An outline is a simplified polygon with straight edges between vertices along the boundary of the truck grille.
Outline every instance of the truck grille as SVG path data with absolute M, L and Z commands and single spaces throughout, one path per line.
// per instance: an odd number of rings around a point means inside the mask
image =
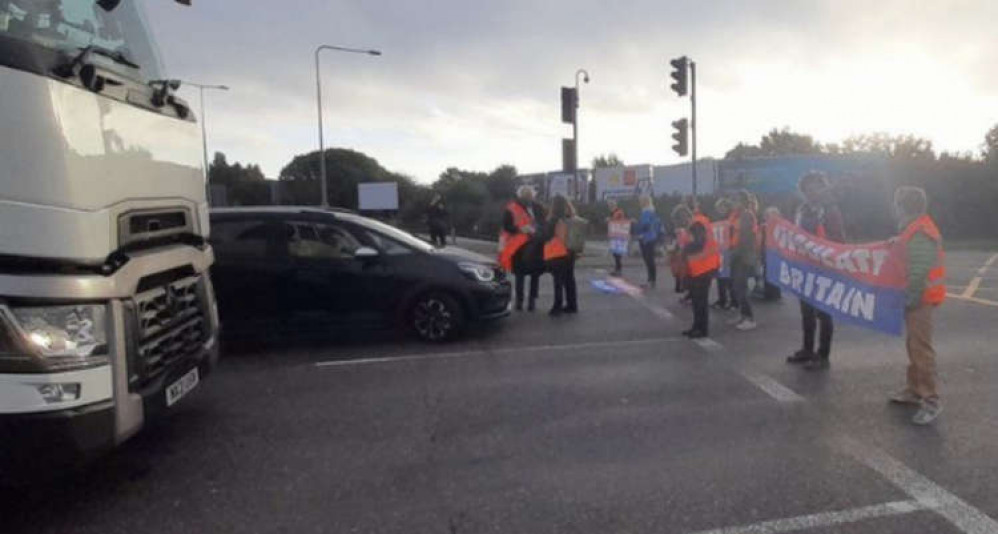
M 194 276 L 180 279 L 138 294 L 135 300 L 135 324 L 137 344 L 137 378 L 143 383 L 156 377 L 176 362 L 198 352 L 202 347 L 207 335 L 207 327 L 202 299 L 203 289 L 199 277 Z

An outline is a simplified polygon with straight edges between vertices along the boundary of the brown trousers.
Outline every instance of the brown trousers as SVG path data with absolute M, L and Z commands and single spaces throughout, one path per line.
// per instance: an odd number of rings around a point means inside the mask
M 906 344 L 909 360 L 907 375 L 908 389 L 923 399 L 938 399 L 936 380 L 937 375 L 936 366 L 936 354 L 932 344 L 932 315 L 935 305 L 920 304 L 917 308 L 906 310 L 905 315 L 907 336 Z

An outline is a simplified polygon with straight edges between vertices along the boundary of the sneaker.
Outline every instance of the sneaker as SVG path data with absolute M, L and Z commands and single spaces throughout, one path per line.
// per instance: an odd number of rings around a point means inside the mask
M 753 330 L 757 328 L 757 323 L 753 319 L 747 318 L 742 321 L 736 325 L 736 328 L 741 331 L 749 331 Z
M 740 324 L 740 323 L 744 321 L 744 317 L 739 316 L 738 317 L 730 318 L 725 321 L 727 325 L 732 326 L 736 326 Z
M 937 400 L 926 399 L 921 402 L 921 407 L 912 419 L 912 423 L 916 425 L 927 425 L 931 423 L 942 413 L 943 409 L 941 403 Z
M 828 358 L 818 356 L 810 360 L 804 364 L 805 369 L 814 371 L 827 370 L 830 366 L 830 362 Z
M 906 388 L 905 388 L 889 395 L 889 400 L 891 403 L 908 405 L 921 406 L 921 398 L 917 396 L 914 392 Z
M 787 363 L 794 364 L 803 364 L 808 362 L 818 357 L 815 353 L 802 349 L 796 352 L 792 355 L 786 358 Z

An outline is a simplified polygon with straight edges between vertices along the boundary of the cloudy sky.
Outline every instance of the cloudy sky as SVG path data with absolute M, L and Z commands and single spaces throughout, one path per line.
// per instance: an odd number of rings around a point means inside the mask
M 573 84 L 576 69 L 587 68 L 593 81 L 582 89 L 580 117 L 580 162 L 603 152 L 617 152 L 626 163 L 672 163 L 670 122 L 688 113 L 689 103 L 668 91 L 668 59 L 686 54 L 698 62 L 700 154 L 719 156 L 739 141 L 756 142 L 769 128 L 786 126 L 831 142 L 862 132 L 911 133 L 931 139 L 939 150 L 978 151 L 986 130 L 998 121 L 998 3 L 991 0 L 930 0 L 684 1 L 662 0 L 196 0 L 190 9 L 165 0 L 144 0 L 169 73 L 174 77 L 232 86 L 229 93 L 213 93 L 207 98 L 210 150 L 224 151 L 232 161 L 259 163 L 271 178 L 295 155 L 317 148 L 313 50 L 319 43 L 382 49 L 383 57 L 322 53 L 327 146 L 348 147 L 370 154 L 390 169 L 429 183 L 449 165 L 485 171 L 507 162 L 524 172 L 555 170 L 560 166 L 560 138 L 571 136 L 570 126 L 560 124 L 559 86 Z

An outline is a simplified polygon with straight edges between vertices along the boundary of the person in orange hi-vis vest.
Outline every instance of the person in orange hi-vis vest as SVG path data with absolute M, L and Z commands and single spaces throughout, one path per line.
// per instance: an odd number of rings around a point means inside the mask
M 692 339 L 706 338 L 709 333 L 709 293 L 711 282 L 720 267 L 720 252 L 714 237 L 711 223 L 707 217 L 700 213 L 694 214 L 687 206 L 680 205 L 675 208 L 672 214 L 676 227 L 687 227 L 692 240 L 682 251 L 687 264 L 688 281 L 694 316 L 693 326 L 682 334 Z
M 562 195 L 557 195 L 552 202 L 550 216 L 545 226 L 542 234 L 545 241 L 543 249 L 543 256 L 547 270 L 552 273 L 554 280 L 554 302 L 550 312 L 551 317 L 566 313 L 573 314 L 578 312 L 577 289 L 575 271 L 576 254 L 567 248 L 568 220 L 575 216 L 575 210 L 571 203 Z
M 927 212 L 927 199 L 924 190 L 914 187 L 900 187 L 894 194 L 895 215 L 899 223 L 900 235 L 894 240 L 903 255 L 907 281 L 905 317 L 906 327 L 906 345 L 909 361 L 906 387 L 890 396 L 891 402 L 917 406 L 918 410 L 911 421 L 916 425 L 925 425 L 935 420 L 942 411 L 942 406 L 937 389 L 936 355 L 932 342 L 932 313 L 945 299 L 945 258 L 940 231 Z
M 545 220 L 544 208 L 534 201 L 535 194 L 532 187 L 525 185 L 518 189 L 516 198 L 508 203 L 503 215 L 503 222 L 499 238 L 499 249 L 498 260 L 503 269 L 514 274 L 515 300 L 515 309 L 520 312 L 523 308 L 525 278 L 529 276 L 530 286 L 528 310 L 533 312 L 539 289 L 539 278 L 544 269 L 540 249 L 544 242 L 536 238 L 538 223 Z

